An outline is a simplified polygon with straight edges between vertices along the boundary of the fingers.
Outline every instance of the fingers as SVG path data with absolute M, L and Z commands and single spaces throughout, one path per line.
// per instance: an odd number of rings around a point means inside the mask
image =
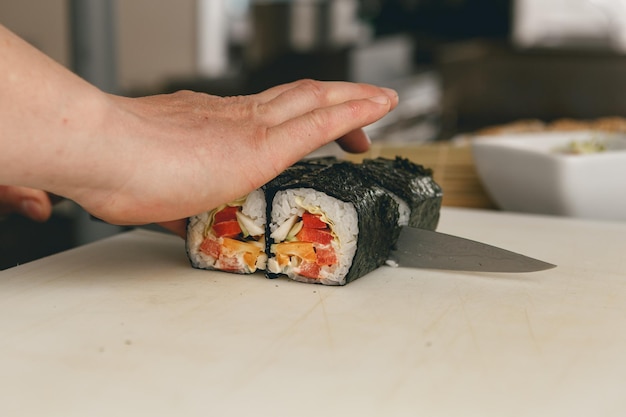
M 13 213 L 18 213 L 35 221 L 41 222 L 45 221 L 50 217 L 52 208 L 50 200 L 47 193 L 43 191 L 24 187 L 8 186 L 0 186 L 0 215 L 5 215 Z
M 162 227 L 185 239 L 186 235 L 186 220 L 184 219 L 179 220 L 163 222 L 157 223 Z
M 369 148 L 371 143 L 370 139 L 366 133 L 362 129 L 358 129 L 350 132 L 336 140 L 338 144 L 344 151 L 352 153 L 361 153 L 366 152 Z
M 303 80 L 298 82 L 277 87 L 266 91 L 267 95 L 260 95 L 265 99 L 270 98 L 267 102 L 260 104 L 258 110 L 265 118 L 269 125 L 276 125 L 322 107 L 327 107 L 353 100 L 382 96 L 387 96 L 392 104 L 392 109 L 397 103 L 397 93 L 392 90 L 371 85 L 342 82 L 321 82 L 309 80 Z
M 299 80 L 294 82 L 282 84 L 275 86 L 254 95 L 263 103 L 265 103 L 273 99 L 279 95 L 286 91 L 297 87 L 304 81 Z
M 289 120 L 278 126 L 268 129 L 268 151 L 275 153 L 282 153 L 292 162 L 299 159 L 310 152 L 338 138 L 342 138 L 341 144 L 345 146 L 352 146 L 359 149 L 363 147 L 363 138 L 360 133 L 351 133 L 364 126 L 368 125 L 386 115 L 394 104 L 388 96 L 383 95 L 370 98 L 355 100 L 327 107 L 316 109 L 296 118 Z

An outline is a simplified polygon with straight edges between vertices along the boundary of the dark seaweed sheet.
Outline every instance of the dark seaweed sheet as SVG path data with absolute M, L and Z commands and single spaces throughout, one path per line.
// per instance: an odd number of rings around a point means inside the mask
M 383 188 L 372 182 L 362 175 L 360 169 L 354 164 L 342 161 L 328 164 L 307 164 L 293 167 L 274 181 L 267 185 L 268 207 L 271 211 L 271 202 L 275 193 L 281 190 L 293 188 L 310 188 L 324 193 L 339 200 L 352 203 L 357 211 L 359 232 L 357 248 L 350 268 L 345 278 L 344 284 L 354 280 L 381 266 L 388 258 L 389 253 L 397 238 L 399 231 L 397 224 L 398 220 L 398 204 Z M 271 246 L 270 239 L 266 239 Z
M 432 179 L 432 171 L 405 158 L 398 157 L 390 159 L 380 157 L 375 159 L 365 159 L 359 167 L 365 176 L 396 195 L 407 203 L 411 210 L 409 225 L 413 227 L 435 230 L 438 223 L 443 193 L 441 187 Z
M 268 210 L 272 210 L 269 203 L 273 198 L 275 192 L 279 189 L 282 184 L 286 184 L 316 173 L 339 162 L 336 157 L 322 157 L 320 158 L 304 159 L 289 167 L 275 178 L 266 184 L 262 186 L 268 196 Z

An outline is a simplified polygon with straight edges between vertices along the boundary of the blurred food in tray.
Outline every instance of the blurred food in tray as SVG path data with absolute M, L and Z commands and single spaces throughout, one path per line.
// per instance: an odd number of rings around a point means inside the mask
M 595 130 L 570 130 L 564 129 L 482 136 L 476 136 L 472 144 L 474 159 L 481 181 L 488 193 L 499 208 L 510 211 L 606 220 L 626 220 L 626 195 L 623 191 L 626 174 L 626 133 Z
M 563 118 L 550 122 L 544 122 L 538 119 L 525 119 L 516 121 L 506 124 L 491 126 L 480 129 L 469 136 L 485 136 L 516 133 L 523 133 L 549 131 L 595 131 L 618 132 L 626 132 L 626 119 L 615 116 L 613 117 L 606 117 L 588 120 L 580 120 L 568 118 Z

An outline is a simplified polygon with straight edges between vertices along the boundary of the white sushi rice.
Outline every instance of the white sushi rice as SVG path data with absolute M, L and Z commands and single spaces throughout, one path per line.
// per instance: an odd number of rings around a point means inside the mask
M 189 254 L 195 266 L 202 269 L 213 268 L 215 263 L 216 259 L 200 251 L 199 248 L 204 239 L 204 234 L 205 226 L 209 218 L 209 211 L 190 217 L 187 233 L 188 248 Z
M 398 205 L 398 215 L 399 213 L 398 222 L 398 226 L 408 226 L 410 218 L 411 210 L 407 202 L 395 194 L 391 192 L 387 191 L 390 196 L 395 200 Z
M 266 201 L 264 192 L 260 189 L 250 192 L 242 206 L 242 213 L 247 216 L 254 221 L 255 224 L 261 228 L 265 228 L 266 214 Z
M 284 273 L 294 280 L 310 282 L 319 282 L 329 285 L 338 285 L 343 283 L 345 277 L 349 270 L 356 252 L 359 232 L 358 227 L 358 216 L 355 208 L 352 203 L 342 201 L 310 188 L 299 188 L 280 191 L 276 194 L 272 203 L 272 217 L 269 227 L 271 233 L 275 232 L 280 226 L 292 219 L 294 215 L 301 216 L 306 208 L 316 207 L 320 209 L 332 223 L 331 227 L 337 238 L 338 242 L 332 242 L 337 255 L 338 264 L 332 267 L 324 266 L 321 270 L 321 279 L 315 280 L 300 276 L 296 273 L 295 268 L 292 264 L 283 271 L 271 257 L 268 261 L 267 267 L 271 272 Z

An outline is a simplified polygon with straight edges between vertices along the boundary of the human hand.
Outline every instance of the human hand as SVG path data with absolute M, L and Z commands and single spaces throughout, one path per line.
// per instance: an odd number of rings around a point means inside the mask
M 185 92 L 141 98 L 127 98 L 106 94 L 57 63 L 0 24 L 0 184 L 43 190 L 74 200 L 93 215 L 114 224 L 137 224 L 172 221 L 197 214 L 244 195 L 257 188 L 312 151 L 336 139 L 346 150 L 365 151 L 369 144 L 360 128 L 378 120 L 397 105 L 398 97 L 394 91 L 364 84 L 304 80 L 275 87 L 254 95 L 223 98 L 200 93 Z M 7 206 L 14 210 L 16 199 Z
M 369 147 L 366 137 L 360 128 L 376 121 L 397 105 L 398 99 L 394 91 L 364 84 L 304 80 L 272 88 L 256 95 L 236 97 L 218 97 L 201 93 L 185 92 L 133 99 L 110 96 L 112 105 L 108 119 L 89 146 L 91 159 L 82 160 L 89 164 L 63 183 L 60 193 L 74 200 L 95 216 L 115 224 L 135 224 L 163 222 L 182 235 L 181 222 L 170 222 L 202 212 L 239 197 L 257 188 L 315 149 L 338 138 L 341 145 L 348 151 L 364 151 Z
M 45 191 L 24 187 L 0 185 L 0 216 L 5 216 L 13 213 L 17 213 L 38 222 L 44 222 L 50 217 L 52 209 L 52 203 L 50 197 Z

